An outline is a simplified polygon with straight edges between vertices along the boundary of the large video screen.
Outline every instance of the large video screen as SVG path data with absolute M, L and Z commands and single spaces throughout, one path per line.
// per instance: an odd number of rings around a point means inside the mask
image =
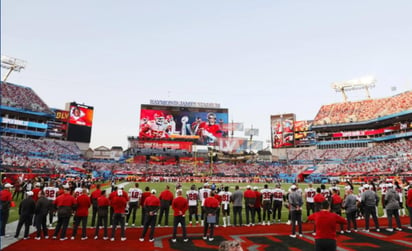
M 175 106 L 141 105 L 139 133 L 139 138 L 151 138 L 162 139 L 166 138 L 189 139 L 193 139 L 196 144 L 209 145 L 215 145 L 218 141 L 219 138 L 227 137 L 228 133 L 227 129 L 228 119 L 228 109 L 220 108 L 179 107 Z
M 294 130 L 294 134 L 295 146 L 302 146 L 313 145 L 316 143 L 315 138 L 315 132 L 310 130 L 313 123 L 313 120 L 304 120 L 302 121 L 295 121 Z
M 70 110 L 68 129 L 67 136 L 67 140 L 72 141 L 89 143 L 91 138 L 91 133 L 93 118 L 93 111 L 94 111 L 93 107 L 75 103 L 70 103 Z
M 85 126 L 91 127 L 92 126 L 93 116 L 93 107 L 74 103 L 70 103 L 70 112 L 69 123 L 71 124 Z
M 295 114 L 281 114 L 279 115 L 272 115 L 271 118 L 271 126 L 272 144 L 272 148 L 294 147 L 294 130 Z

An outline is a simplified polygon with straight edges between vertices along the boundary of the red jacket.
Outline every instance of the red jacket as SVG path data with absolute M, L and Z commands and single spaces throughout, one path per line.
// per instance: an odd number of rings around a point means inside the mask
M 64 206 L 72 206 L 77 204 L 76 200 L 72 195 L 64 193 L 65 194 L 61 194 L 63 195 L 58 196 L 54 202 L 55 203 L 57 207 Z
M 160 205 L 160 201 L 155 195 L 151 195 L 147 197 L 144 202 L 144 206 L 145 206 L 152 207 L 150 206 L 159 207 Z
M 259 208 L 261 207 L 262 195 L 259 191 L 255 190 L 256 198 L 255 204 L 255 208 Z
M 5 190 L 0 191 L 0 200 L 3 201 L 11 201 L 12 199 L 12 193 L 8 190 L 5 189 Z
M 325 198 L 323 194 L 319 193 L 317 193 L 314 197 L 314 202 L 317 203 L 321 203 L 326 200 L 325 199 Z
M 39 197 L 39 193 L 40 195 L 41 189 L 39 188 L 35 188 L 32 190 L 33 194 L 33 198 L 36 203 L 38 199 Z
M 407 205 L 408 207 L 412 207 L 412 188 L 409 188 L 408 192 L 407 193 Z
M 174 216 L 184 216 L 186 211 L 187 211 L 188 207 L 188 200 L 185 198 L 181 196 L 179 196 L 175 198 L 172 203 L 172 208 L 174 211 Z
M 336 239 L 336 225 L 339 224 L 345 224 L 347 223 L 346 219 L 334 213 L 328 212 L 330 211 L 321 210 L 321 211 L 314 213 L 309 216 L 307 220 L 310 221 L 314 221 L 315 223 L 316 231 L 316 235 L 315 239 Z
M 97 189 L 93 192 L 92 193 L 90 197 L 91 200 L 95 199 L 97 200 L 101 195 L 101 190 L 99 189 Z
M 219 201 L 214 197 L 209 197 L 205 199 L 204 206 L 207 207 L 211 208 L 215 208 L 219 207 Z
M 101 196 L 97 199 L 98 207 L 107 206 L 111 205 L 110 204 L 110 201 L 108 199 L 105 195 L 103 197 L 103 195 Z
M 139 204 L 143 207 L 145 200 L 147 197 L 151 196 L 151 193 L 148 191 L 144 192 L 142 194 L 141 200 L 141 204 Z
M 123 196 L 116 196 L 112 199 L 111 204 L 112 208 L 113 206 L 114 213 L 121 214 L 125 213 L 125 210 L 127 205 L 127 201 L 125 197 Z
M 160 200 L 163 200 L 172 201 L 174 196 L 173 197 L 173 193 L 169 190 L 166 190 L 162 191 L 159 197 Z
M 76 198 L 77 202 L 76 216 L 88 216 L 89 208 L 91 206 L 91 202 L 89 196 L 85 194 L 82 194 Z

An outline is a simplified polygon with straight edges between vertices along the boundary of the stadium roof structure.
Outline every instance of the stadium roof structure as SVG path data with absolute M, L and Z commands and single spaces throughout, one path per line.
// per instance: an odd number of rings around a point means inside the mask
M 332 88 L 337 92 L 341 92 L 343 96 L 345 102 L 346 102 L 348 98 L 345 91 L 349 91 L 365 89 L 367 94 L 368 99 L 372 98 L 370 96 L 369 89 L 375 87 L 376 79 L 372 76 L 367 76 L 361 78 L 345 81 L 332 83 Z

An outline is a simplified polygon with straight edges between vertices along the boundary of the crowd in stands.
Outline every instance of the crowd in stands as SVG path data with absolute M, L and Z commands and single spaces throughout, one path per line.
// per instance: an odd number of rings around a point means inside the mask
M 402 140 L 394 142 L 376 143 L 369 147 L 330 149 L 303 148 L 295 149 L 287 149 L 288 161 L 283 163 L 277 162 L 268 164 L 258 163 L 228 163 L 217 161 L 212 163 L 204 162 L 179 162 L 164 163 L 152 161 L 143 161 L 138 163 L 128 162 L 102 161 L 86 160 L 82 158 L 79 148 L 72 142 L 44 139 L 39 140 L 8 137 L 4 136 L 1 142 L 2 164 L 2 172 L 16 172 L 20 170 L 33 172 L 38 171 L 44 173 L 69 173 L 73 168 L 84 169 L 85 173 L 96 172 L 104 172 L 114 174 L 174 177 L 179 176 L 208 175 L 212 172 L 215 177 L 280 177 L 280 175 L 294 176 L 298 175 L 311 167 L 315 167 L 315 173 L 386 172 L 396 174 L 412 171 L 412 140 Z M 73 158 L 65 158 L 70 155 Z
M 38 112 L 51 113 L 50 109 L 40 97 L 30 88 L 4 82 L 1 82 L 1 105 L 11 107 L 32 111 Z
M 335 124 L 366 121 L 384 116 L 398 113 L 412 109 L 412 91 L 408 91 L 392 97 L 377 99 L 372 99 L 360 101 L 330 104 L 322 106 L 319 111 L 314 120 L 314 125 Z

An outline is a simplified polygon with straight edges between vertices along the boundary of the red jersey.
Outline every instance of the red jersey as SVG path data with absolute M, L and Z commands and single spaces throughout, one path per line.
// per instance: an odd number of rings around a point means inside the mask
M 316 239 L 336 239 L 336 225 L 339 224 L 345 224 L 347 223 L 346 219 L 334 213 L 332 213 L 328 211 L 323 210 L 318 212 L 317 212 L 310 215 L 307 220 L 309 221 L 313 221 L 315 222 L 316 232 Z
M 85 194 L 82 194 L 76 198 L 77 202 L 76 216 L 88 216 L 89 206 L 90 208 L 91 202 L 89 196 Z
M 188 208 L 188 200 L 185 198 L 181 196 L 179 196 L 175 198 L 172 203 L 172 208 L 174 211 L 174 216 L 184 216 L 184 215 Z

